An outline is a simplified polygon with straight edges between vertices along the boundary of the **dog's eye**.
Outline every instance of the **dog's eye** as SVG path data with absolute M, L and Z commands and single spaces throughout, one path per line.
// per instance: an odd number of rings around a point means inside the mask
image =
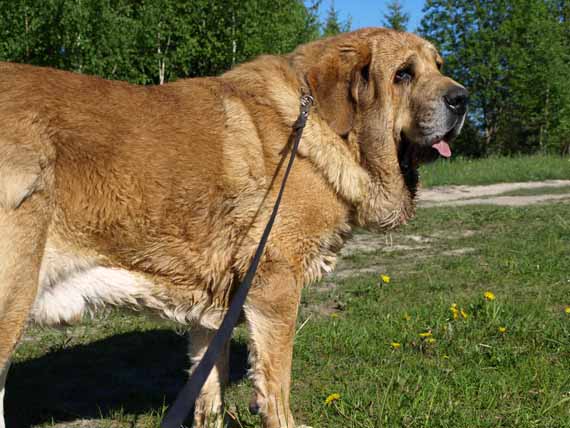
M 406 83 L 410 82 L 413 78 L 413 72 L 410 66 L 407 66 L 397 71 L 395 75 L 395 83 Z

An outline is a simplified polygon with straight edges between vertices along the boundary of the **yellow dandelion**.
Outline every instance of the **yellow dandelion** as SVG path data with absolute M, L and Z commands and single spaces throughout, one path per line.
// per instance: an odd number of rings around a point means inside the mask
M 496 299 L 496 297 L 493 292 L 489 291 L 486 291 L 484 294 L 484 298 L 489 301 L 492 301 Z
M 330 314 L 330 317 L 333 318 L 338 318 L 338 314 L 335 312 L 334 312 Z
M 334 394 L 330 394 L 325 400 L 325 404 L 329 406 L 332 402 L 340 400 L 341 396 L 339 393 L 332 393 Z
M 381 276 L 380 274 L 380 277 L 383 283 L 387 284 L 390 283 L 391 279 L 391 277 L 387 275 L 382 274 Z
M 498 331 L 503 334 L 507 331 L 506 327 L 500 327 L 499 326 Z
M 419 334 L 420 337 L 425 338 L 431 337 L 432 335 L 431 331 L 427 331 L 429 332 L 424 332 Z
M 432 337 L 429 338 L 425 341 L 430 344 L 432 344 L 436 343 L 436 339 Z
M 564 312 L 569 315 L 570 315 L 570 306 L 566 306 L 568 307 L 565 307 Z
M 463 317 L 464 320 L 467 320 L 469 316 L 465 310 L 464 312 L 463 308 L 460 312 L 462 317 Z
M 391 344 L 391 348 L 395 350 L 399 349 L 401 348 L 401 344 L 397 342 L 392 342 Z
M 411 316 L 409 314 L 405 313 L 403 316 L 403 318 L 405 321 L 409 321 L 411 320 Z
M 441 358 L 445 359 L 449 359 L 449 356 L 447 355 L 443 355 L 443 357 Z
M 459 318 L 459 310 L 457 306 L 458 305 L 454 303 L 450 308 L 451 313 L 452 311 L 453 319 L 456 320 Z

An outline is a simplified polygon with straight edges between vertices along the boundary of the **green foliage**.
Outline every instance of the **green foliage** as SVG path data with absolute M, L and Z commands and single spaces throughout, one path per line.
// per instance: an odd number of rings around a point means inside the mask
M 409 20 L 409 14 L 404 11 L 401 2 L 398 0 L 393 0 L 387 5 L 388 13 L 384 14 L 384 20 L 383 25 L 389 28 L 399 31 L 406 31 Z
M 319 1 L 307 5 L 301 0 L 95 0 L 0 0 L 0 60 L 29 63 L 54 67 L 138 83 L 162 83 L 176 78 L 219 74 L 237 64 L 264 53 L 287 53 L 298 45 L 319 37 L 319 24 L 317 17 Z
M 446 59 L 446 71 L 469 88 L 471 93 L 470 123 L 458 144 L 459 152 L 469 155 L 506 154 L 558 151 L 570 143 L 570 32 L 568 2 L 550 0 L 542 1 L 524 0 L 472 1 L 462 0 L 427 0 L 424 9 L 425 14 L 419 32 L 436 43 Z

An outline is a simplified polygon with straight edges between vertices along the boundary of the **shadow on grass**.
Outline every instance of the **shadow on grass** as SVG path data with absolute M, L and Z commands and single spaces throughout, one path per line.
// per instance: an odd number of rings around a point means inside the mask
M 171 404 L 187 379 L 186 371 L 189 367 L 186 338 L 168 330 L 155 330 L 146 332 L 136 332 L 118 335 L 85 345 L 80 345 L 47 354 L 39 358 L 14 364 L 9 372 L 6 388 L 5 414 L 8 427 L 27 427 L 38 424 L 54 422 L 63 422 L 81 419 L 99 418 L 121 409 L 127 414 L 142 414 L 162 408 L 163 404 Z M 247 365 L 247 350 L 245 344 L 232 342 L 231 352 L 230 377 L 234 383 L 245 376 Z

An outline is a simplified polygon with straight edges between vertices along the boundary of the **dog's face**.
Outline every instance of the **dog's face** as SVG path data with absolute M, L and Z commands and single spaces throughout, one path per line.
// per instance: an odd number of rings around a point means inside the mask
M 451 151 L 450 144 L 459 134 L 465 118 L 467 102 L 467 90 L 441 73 L 442 59 L 432 44 L 415 35 L 383 29 L 365 29 L 312 44 L 303 56 L 313 55 L 316 62 L 307 71 L 306 80 L 317 101 L 317 109 L 333 130 L 349 144 L 357 148 L 357 157 L 362 166 L 367 170 L 374 184 L 367 201 L 357 209 L 356 220 L 358 224 L 388 228 L 403 223 L 414 214 L 414 202 L 419 178 L 418 166 L 439 156 L 450 157 Z
M 396 110 L 394 127 L 395 139 L 398 143 L 400 163 L 404 170 L 417 167 L 418 163 L 436 159 L 438 154 L 444 157 L 451 157 L 451 150 L 449 144 L 459 135 L 465 119 L 468 95 L 465 88 L 441 73 L 443 62 L 433 45 L 413 35 L 406 35 L 406 42 L 396 48 L 397 55 L 392 70 L 392 91 Z

